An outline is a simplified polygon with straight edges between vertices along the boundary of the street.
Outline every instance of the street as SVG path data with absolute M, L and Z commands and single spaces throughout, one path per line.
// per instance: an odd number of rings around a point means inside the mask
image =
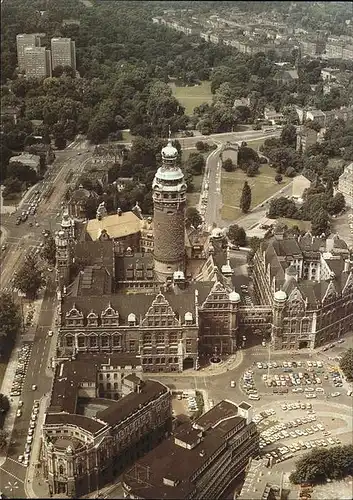
M 204 211 L 204 225 L 208 231 L 214 224 L 219 227 L 224 227 L 229 225 L 234 221 L 225 221 L 221 219 L 222 197 L 221 187 L 222 165 L 220 155 L 221 146 L 228 141 L 232 143 L 245 141 L 249 143 L 249 147 L 251 147 L 251 140 L 258 140 L 278 136 L 280 131 L 265 134 L 261 131 L 247 131 L 241 132 L 222 134 L 215 134 L 210 136 L 217 145 L 217 149 L 210 153 L 207 159 L 198 208 L 201 213 Z M 259 205 L 252 208 L 251 212 L 238 221 L 245 229 L 249 229 L 263 217 L 265 216 L 267 209 L 266 204 L 273 198 L 279 195 L 275 194 Z M 284 196 L 292 190 L 291 184 L 281 190 L 280 196 Z M 202 199 L 204 199 L 205 208 L 202 207 Z M 196 138 L 182 139 L 184 141 Z
M 51 378 L 47 373 L 47 366 L 50 355 L 50 350 L 54 348 L 55 337 L 48 337 L 47 332 L 51 328 L 54 314 L 55 305 L 55 282 L 52 280 L 48 285 L 43 301 L 37 329 L 33 344 L 29 366 L 27 371 L 21 396 L 14 398 L 12 404 L 17 405 L 20 398 L 23 402 L 22 413 L 21 417 L 16 418 L 11 438 L 11 442 L 6 461 L 0 469 L 0 484 L 4 485 L 10 482 L 18 481 L 15 497 L 19 498 L 26 498 L 24 483 L 27 469 L 17 461 L 19 455 L 23 454 L 34 400 L 40 400 L 51 388 Z M 36 391 L 31 390 L 34 383 L 37 387 Z M 31 460 L 37 461 L 37 457 L 31 456 Z
M 70 181 L 71 184 L 75 183 L 92 155 L 87 151 L 82 152 L 78 157 L 77 149 L 69 149 L 57 153 L 57 157 L 52 166 L 49 167 L 45 178 L 30 191 L 16 211 L 11 214 L 3 214 L 1 222 L 7 233 L 5 250 L 1 251 L 0 278 L 1 289 L 11 289 L 10 282 L 15 271 L 19 269 L 27 251 L 37 249 L 41 242 L 43 229 L 54 231 L 59 229 L 61 212 L 60 203 L 68 187 L 67 177 L 71 171 L 74 173 Z M 37 191 L 42 192 L 50 188 L 54 189 L 48 199 L 41 200 L 36 215 L 29 215 L 27 222 L 16 225 L 16 219 L 22 212 L 28 210 Z M 28 226 L 31 222 L 32 227 Z

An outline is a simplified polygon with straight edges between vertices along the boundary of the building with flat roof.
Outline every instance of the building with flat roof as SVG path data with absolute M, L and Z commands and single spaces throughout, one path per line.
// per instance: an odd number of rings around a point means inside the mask
M 27 78 L 43 78 L 50 77 L 52 73 L 51 68 L 51 63 L 50 50 L 48 50 L 44 47 L 26 47 L 24 50 L 24 66 L 25 74 Z
M 18 34 L 16 37 L 17 51 L 18 67 L 20 71 L 25 71 L 25 48 L 29 48 L 40 47 L 40 37 L 36 34 Z
M 51 46 L 52 66 L 53 70 L 58 66 L 69 66 L 75 70 L 76 70 L 76 54 L 75 41 L 72 41 L 71 38 L 66 38 L 59 37 L 51 39 Z
M 344 171 L 339 178 L 338 187 L 338 191 L 344 195 L 347 205 L 353 207 L 353 163 L 351 163 L 345 167 Z
M 172 429 L 171 392 L 163 383 L 152 380 L 142 380 L 141 368 L 131 356 L 122 357 L 99 355 L 83 355 L 57 366 L 50 397 L 42 429 L 42 438 L 41 459 L 43 466 L 43 472 L 49 488 L 49 495 L 65 495 L 74 498 L 96 491 L 117 476 L 129 465 L 160 442 Z
M 238 405 L 228 400 L 224 400 L 193 422 L 185 422 L 176 427 L 171 436 L 163 441 L 146 455 L 138 460 L 123 476 L 123 487 L 126 498 L 151 499 L 161 498 L 166 499 L 185 499 L 222 498 L 222 494 L 239 475 L 243 473 L 251 458 L 257 456 L 259 451 L 259 436 L 256 426 L 252 421 L 252 407 L 247 403 L 243 402 Z

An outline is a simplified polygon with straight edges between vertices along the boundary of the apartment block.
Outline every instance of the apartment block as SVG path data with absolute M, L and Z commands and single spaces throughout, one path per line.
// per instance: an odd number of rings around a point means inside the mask
M 245 471 L 250 459 L 258 455 L 259 447 L 259 436 L 256 426 L 252 421 L 252 407 L 244 401 L 238 405 L 228 400 L 223 400 L 193 423 L 189 422 L 183 423 L 176 427 L 173 434 L 142 458 L 137 461 L 134 466 L 127 471 L 123 478 L 124 498 L 153 499 L 157 498 L 170 499 L 193 499 L 220 498 L 235 478 Z
M 48 50 L 44 47 L 26 47 L 24 50 L 24 68 L 26 77 L 39 78 L 45 78 L 51 76 L 51 59 L 50 50 Z
M 36 34 L 19 34 L 16 36 L 17 52 L 18 66 L 20 71 L 25 70 L 25 49 L 28 48 L 40 47 L 40 37 Z
M 68 38 L 52 38 L 51 41 L 52 65 L 53 69 L 59 66 L 69 66 L 75 70 L 76 70 L 76 55 L 75 42 Z

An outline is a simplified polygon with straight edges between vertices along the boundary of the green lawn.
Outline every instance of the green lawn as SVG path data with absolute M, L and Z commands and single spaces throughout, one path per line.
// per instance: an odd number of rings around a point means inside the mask
M 256 151 L 258 151 L 260 146 L 264 144 L 264 141 L 267 139 L 254 139 L 256 140 L 252 140 L 246 141 L 249 147 L 250 147 Z
M 185 107 L 185 114 L 192 115 L 194 108 L 206 102 L 212 102 L 211 82 L 207 81 L 203 81 L 200 85 L 196 86 L 188 87 L 180 87 L 175 85 L 175 83 L 170 83 L 173 92 L 173 96 L 178 100 L 183 107 Z
M 249 177 L 239 168 L 233 172 L 226 172 L 222 170 L 221 188 L 223 205 L 221 212 L 222 220 L 235 220 L 240 217 L 241 213 L 239 205 L 242 189 L 245 181 L 248 181 L 252 191 L 252 200 L 251 207 L 255 207 L 284 187 L 292 180 L 285 177 L 279 186 L 274 180 L 275 174 L 275 170 L 271 168 L 266 164 L 260 166 L 259 174 L 255 177 Z
M 309 231 L 311 230 L 311 222 L 309 221 L 298 220 L 294 219 L 283 218 L 279 218 L 275 220 L 277 221 L 276 222 L 287 225 L 289 228 L 295 226 L 296 224 L 300 230 Z

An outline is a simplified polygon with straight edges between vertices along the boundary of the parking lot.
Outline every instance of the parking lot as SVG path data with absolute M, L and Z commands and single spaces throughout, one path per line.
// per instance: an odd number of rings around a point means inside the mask
M 245 395 L 251 400 L 259 400 L 263 397 L 271 395 L 301 394 L 306 400 L 317 399 L 326 399 L 337 398 L 344 394 L 349 395 L 350 391 L 343 387 L 344 383 L 341 372 L 338 365 L 338 360 L 334 360 L 322 359 L 324 360 L 290 361 L 266 362 L 262 361 L 256 362 L 252 368 L 245 371 L 241 379 L 240 388 Z
M 306 402 L 299 401 L 283 403 L 276 409 L 267 405 L 262 409 L 257 409 L 253 419 L 257 423 L 260 433 L 260 447 L 261 455 L 267 457 L 272 465 L 297 457 L 307 451 L 317 448 L 335 446 L 352 442 L 352 425 L 350 408 L 338 404 L 336 410 L 326 402 Z

